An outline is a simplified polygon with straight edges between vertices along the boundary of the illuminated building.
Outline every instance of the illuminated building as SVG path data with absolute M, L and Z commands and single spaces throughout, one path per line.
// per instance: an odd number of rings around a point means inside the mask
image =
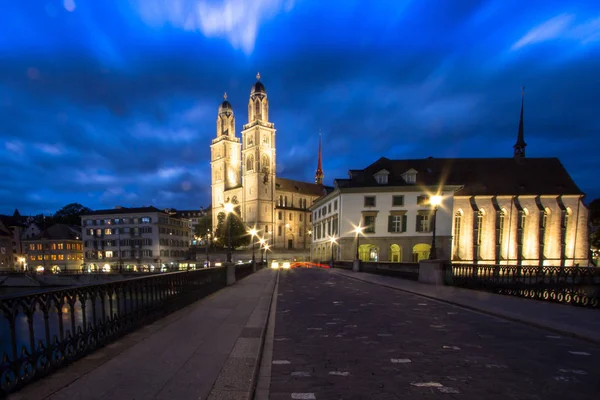
M 226 96 L 218 110 L 216 133 L 216 138 L 212 140 L 211 157 L 213 232 L 218 222 L 218 214 L 224 211 L 224 204 L 229 201 L 241 206 L 241 219 L 247 226 L 259 229 L 259 235 L 265 237 L 273 247 L 291 249 L 308 249 L 310 245 L 310 214 L 308 208 L 316 198 L 323 194 L 324 187 L 320 184 L 308 183 L 276 177 L 276 131 L 273 123 L 269 121 L 269 105 L 265 88 L 257 74 L 257 82 L 252 86 L 248 106 L 248 123 L 243 126 L 240 140 L 235 134 L 235 121 L 233 109 Z M 316 180 L 322 183 L 321 151 L 319 148 L 319 162 Z
M 31 238 L 23 239 L 23 243 L 26 253 L 25 259 L 27 264 L 27 270 L 41 272 L 46 271 L 57 272 L 70 270 L 71 271 L 80 271 L 83 264 L 83 251 L 81 231 L 81 227 L 62 224 L 55 224 L 48 228 L 43 230 L 37 235 Z

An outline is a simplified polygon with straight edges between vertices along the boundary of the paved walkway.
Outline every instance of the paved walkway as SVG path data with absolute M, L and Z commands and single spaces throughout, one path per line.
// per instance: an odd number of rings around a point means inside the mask
M 592 343 L 496 317 L 404 292 L 345 277 L 331 270 L 298 269 L 280 272 L 276 318 L 271 364 L 270 399 L 417 399 L 438 398 L 502 400 L 506 399 L 545 400 L 572 398 L 581 399 L 597 399 L 600 391 L 600 346 Z
M 545 329 L 549 329 L 564 335 L 568 335 L 592 341 L 600 344 L 600 310 L 579 307 L 504 295 L 449 286 L 424 284 L 413 281 L 391 277 L 339 269 L 334 269 L 332 272 L 367 282 L 402 290 L 470 308 L 487 313 L 522 322 Z
M 261 349 L 261 342 L 275 284 L 276 272 L 265 269 L 131 334 L 95 352 L 66 368 L 13 394 L 9 399 L 83 399 L 87 400 L 98 399 L 248 399 L 251 394 Z

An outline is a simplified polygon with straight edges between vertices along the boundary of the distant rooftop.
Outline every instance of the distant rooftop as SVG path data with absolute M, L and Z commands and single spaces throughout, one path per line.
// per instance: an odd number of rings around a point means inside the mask
M 143 207 L 130 207 L 132 208 L 124 207 L 117 207 L 110 209 L 96 210 L 82 215 L 82 216 L 103 215 L 127 214 L 142 213 L 148 213 L 159 212 L 164 213 L 164 210 L 161 210 L 153 206 L 147 206 Z
M 81 240 L 81 227 L 72 225 L 60 224 L 56 224 L 46 229 L 39 234 L 31 238 L 25 239 L 26 240 L 39 240 L 43 238 L 49 240 Z

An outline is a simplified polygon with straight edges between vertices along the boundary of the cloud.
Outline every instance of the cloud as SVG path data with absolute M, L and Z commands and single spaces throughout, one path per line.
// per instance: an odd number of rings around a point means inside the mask
M 159 0 L 155 1 L 139 0 L 137 4 L 137 9 L 142 19 L 151 26 L 161 26 L 167 24 L 186 31 L 195 32 L 201 32 L 207 37 L 225 38 L 234 49 L 240 49 L 249 55 L 253 52 L 259 28 L 261 23 L 283 11 L 290 12 L 294 4 L 293 0 L 226 0 L 222 1 L 206 0 Z
M 576 23 L 576 16 L 572 14 L 560 14 L 546 21 L 529 31 L 512 46 L 512 50 L 517 50 L 530 45 L 547 41 L 561 39 L 579 42 L 581 44 L 586 44 L 600 40 L 600 18 L 588 20 L 580 23 Z

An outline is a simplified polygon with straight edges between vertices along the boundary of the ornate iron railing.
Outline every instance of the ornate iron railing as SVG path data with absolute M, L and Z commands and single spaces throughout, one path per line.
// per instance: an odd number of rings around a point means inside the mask
M 600 268 L 587 267 L 532 266 L 448 264 L 445 267 L 445 284 L 451 285 L 535 299 L 595 308 L 600 307 Z
M 419 263 L 405 263 L 383 262 L 369 262 L 361 261 L 361 271 L 364 272 L 401 278 L 415 280 L 417 280 L 419 275 Z M 353 261 L 335 261 L 335 268 L 345 269 L 349 270 L 353 268 Z
M 21 387 L 79 358 L 137 328 L 226 286 L 226 267 L 167 273 L 102 284 L 81 286 L 21 296 L 10 296 L 0 299 L 0 309 L 4 317 L 0 321 L 0 349 L 2 356 L 0 368 L 0 397 Z

